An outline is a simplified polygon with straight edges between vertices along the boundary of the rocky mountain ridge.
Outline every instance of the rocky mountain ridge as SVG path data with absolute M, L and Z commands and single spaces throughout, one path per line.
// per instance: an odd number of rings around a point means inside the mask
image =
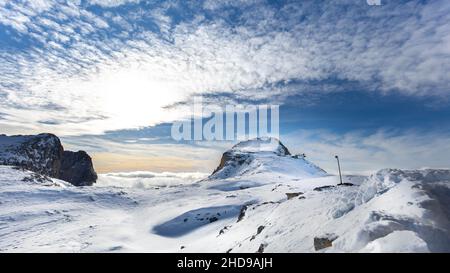
M 86 152 L 82 151 L 75 152 L 69 151 L 65 151 L 59 138 L 52 134 L 45 133 L 36 135 L 18 135 L 12 136 L 0 135 L 0 165 L 8 165 L 15 166 L 54 178 L 57 178 L 71 183 L 76 186 L 82 186 L 91 185 L 97 181 L 97 175 L 94 169 L 91 157 Z

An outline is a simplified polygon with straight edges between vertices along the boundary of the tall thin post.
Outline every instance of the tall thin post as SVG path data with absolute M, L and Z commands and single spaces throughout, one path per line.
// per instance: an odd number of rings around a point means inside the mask
M 343 183 L 342 178 L 340 165 L 339 158 L 336 154 L 335 157 L 337 160 L 338 167 L 340 180 L 340 185 L 344 184 Z

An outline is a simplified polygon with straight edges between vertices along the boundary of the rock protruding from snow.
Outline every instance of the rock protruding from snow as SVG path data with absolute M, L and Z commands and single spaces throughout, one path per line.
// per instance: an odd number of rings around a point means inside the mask
M 250 175 L 268 173 L 279 173 L 283 175 L 297 176 L 300 179 L 310 177 L 325 176 L 326 172 L 317 166 L 308 161 L 304 158 L 295 157 L 291 155 L 289 151 L 278 139 L 272 138 L 257 138 L 250 140 L 244 141 L 237 144 L 223 154 L 219 165 L 208 179 L 223 179 L 235 177 L 240 177 L 244 175 Z
M 334 234 L 325 234 L 324 236 L 314 237 L 314 247 L 316 251 L 326 248 L 330 247 L 332 246 L 332 242 L 337 239 L 337 236 Z
M 82 186 L 91 185 L 96 182 L 98 177 L 94 169 L 91 157 L 84 151 L 73 152 L 71 151 L 64 151 L 62 159 L 60 172 L 59 175 L 59 179 L 69 182 L 76 186 Z
M 58 177 L 61 164 L 61 159 L 63 155 L 63 148 L 59 139 L 59 138 L 51 134 L 38 134 L 40 135 L 20 136 L 12 136 L 0 135 L 0 165 L 11 165 L 16 166 L 45 175 L 56 178 Z
M 92 161 L 86 152 L 80 151 L 76 153 L 67 151 L 64 151 L 63 147 L 59 138 L 52 134 L 45 133 L 37 135 L 22 135 L 12 136 L 0 135 L 0 165 L 6 165 L 15 166 L 47 176 L 60 179 L 71 183 L 76 186 L 81 185 L 91 185 L 96 182 L 97 176 L 93 168 Z

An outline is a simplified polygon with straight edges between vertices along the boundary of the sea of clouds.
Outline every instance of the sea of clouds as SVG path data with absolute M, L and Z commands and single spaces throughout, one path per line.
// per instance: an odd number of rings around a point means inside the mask
M 194 183 L 206 177 L 209 174 L 198 172 L 161 172 L 138 171 L 134 172 L 125 172 L 115 173 L 99 174 L 98 180 L 95 185 L 101 187 L 122 187 L 143 188 L 166 187 L 189 184 Z

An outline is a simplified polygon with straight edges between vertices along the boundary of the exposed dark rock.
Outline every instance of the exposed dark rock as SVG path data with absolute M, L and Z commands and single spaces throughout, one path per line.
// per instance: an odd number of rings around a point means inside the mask
M 97 175 L 94 169 L 91 157 L 87 153 L 83 151 L 74 152 L 68 151 L 64 151 L 62 159 L 60 172 L 58 178 L 65 181 L 69 182 L 76 186 L 87 186 L 91 185 L 97 181 Z
M 223 153 L 223 154 L 220 161 L 219 166 L 214 170 L 212 174 L 214 174 L 218 172 L 219 170 L 223 169 L 223 168 L 227 162 L 231 159 L 231 152 L 228 151 L 228 152 Z
M 90 156 L 85 151 L 75 152 L 64 151 L 63 147 L 58 137 L 52 134 L 45 133 L 37 135 L 22 135 L 12 136 L 0 135 L 0 165 L 7 165 L 19 167 L 36 173 L 42 175 L 63 180 L 71 183 L 76 186 L 85 185 L 91 185 L 97 180 L 97 175 L 94 170 Z
M 330 189 L 341 186 L 354 186 L 354 184 L 350 183 L 341 183 L 343 184 L 332 185 L 328 185 L 314 188 L 313 190 L 316 191 L 321 191 L 325 190 Z
M 254 240 L 256 237 L 258 235 L 264 230 L 265 226 L 259 226 L 257 229 L 257 233 L 251 237 L 250 241 Z
M 260 244 L 260 245 L 257 251 L 255 252 L 258 253 L 264 253 L 264 251 L 267 246 L 267 244 Z
M 317 187 L 312 190 L 317 191 L 322 191 L 328 189 L 334 188 L 336 186 L 331 185 L 327 185 L 325 186 Z
M 47 176 L 36 173 L 31 173 L 30 176 L 27 176 L 22 179 L 22 181 L 27 182 L 48 183 L 50 183 L 53 181 Z
M 110 248 L 109 247 L 109 251 L 118 251 L 124 248 L 122 247 L 124 246 L 114 246 Z
M 224 153 L 223 154 L 220 162 L 218 167 L 213 171 L 212 175 L 213 175 L 224 169 L 226 165 L 227 166 L 231 169 L 234 169 L 239 167 L 243 165 L 248 161 L 251 160 L 251 156 L 246 154 L 236 153 L 231 150 Z M 224 176 L 227 177 L 231 171 L 231 170 L 227 171 L 225 171 Z
M 218 219 L 218 218 L 214 216 L 210 218 L 209 219 L 210 224 L 211 223 L 217 221 Z
M 285 193 L 286 195 L 288 200 L 292 199 L 293 198 L 303 194 L 302 192 L 297 192 L 293 193 Z
M 268 201 L 264 201 L 266 202 L 262 202 L 261 204 L 256 205 L 256 207 L 264 205 L 273 204 L 278 204 L 281 202 Z
M 246 211 L 248 207 L 248 205 L 243 205 L 240 211 L 237 222 L 240 222 L 245 216 Z
M 59 139 L 59 138 L 52 134 L 38 134 L 40 135 L 28 136 L 24 136 L 20 135 L 16 136 L 12 136 L 0 135 L 0 165 L 5 165 L 18 166 L 31 171 L 44 175 L 57 178 L 61 164 L 61 160 L 63 153 L 63 148 Z
M 265 226 L 259 226 L 257 229 L 257 235 L 258 235 L 264 230 Z
M 284 185 L 282 184 L 278 184 L 270 191 L 274 191 L 279 187 Z
M 298 159 L 302 159 L 306 158 L 306 154 L 304 153 L 300 154 L 292 155 L 292 157 Z
M 241 210 L 242 215 L 242 219 L 245 215 L 246 210 L 251 206 L 249 205 L 252 205 L 252 209 L 251 207 L 252 210 L 258 209 L 257 208 L 262 206 L 269 205 L 279 204 L 282 202 L 280 201 L 275 201 L 277 202 L 271 201 L 267 201 L 260 203 L 256 204 L 248 204 L 244 211 Z
M 324 236 L 316 237 L 314 237 L 314 247 L 316 251 L 326 248 L 330 247 L 332 246 L 332 242 L 337 239 L 337 236 L 334 234 L 325 234 Z
M 219 231 L 219 235 L 217 236 L 219 236 L 225 233 L 225 231 L 226 231 L 232 226 L 225 226 Z

